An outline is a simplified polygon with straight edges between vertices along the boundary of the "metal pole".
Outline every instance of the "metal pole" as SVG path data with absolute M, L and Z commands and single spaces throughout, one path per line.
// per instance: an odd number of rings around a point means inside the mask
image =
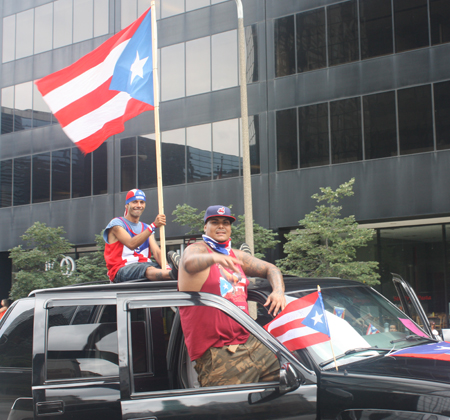
M 243 141 L 243 181 L 244 203 L 245 227 L 245 240 L 251 250 L 254 255 L 253 222 L 252 197 L 251 181 L 250 160 L 249 132 L 248 121 L 247 83 L 246 68 L 246 47 L 244 25 L 243 7 L 241 0 L 235 0 L 237 5 L 238 25 L 239 62 L 240 95 L 241 97 L 241 113 Z

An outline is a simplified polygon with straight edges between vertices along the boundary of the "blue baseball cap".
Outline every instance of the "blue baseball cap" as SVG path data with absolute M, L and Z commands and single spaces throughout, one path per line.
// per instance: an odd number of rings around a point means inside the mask
M 235 217 L 231 215 L 231 210 L 227 207 L 220 205 L 215 205 L 207 208 L 205 214 L 204 219 L 205 225 L 207 221 L 207 220 L 212 217 L 225 217 L 229 219 L 232 224 L 236 219 Z
M 144 192 L 142 190 L 138 189 L 133 189 L 129 191 L 126 196 L 126 200 L 125 204 L 128 204 L 133 201 L 139 200 L 146 201 L 146 197 Z

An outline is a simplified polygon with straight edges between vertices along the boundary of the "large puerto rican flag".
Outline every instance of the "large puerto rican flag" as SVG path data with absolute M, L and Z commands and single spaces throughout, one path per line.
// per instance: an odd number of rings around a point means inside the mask
M 396 356 L 403 357 L 420 358 L 450 361 L 450 343 L 444 342 L 438 342 L 440 343 L 435 343 L 406 348 L 389 354 L 389 356 L 396 357 Z
M 297 299 L 288 304 L 283 311 L 268 324 L 263 327 L 282 343 L 291 351 L 297 350 L 326 341 L 330 340 L 330 333 L 327 320 L 324 309 L 321 293 L 318 291 L 299 299 Z
M 143 112 L 154 109 L 151 12 L 149 8 L 142 16 L 126 28 L 113 36 L 97 48 L 66 68 L 49 75 L 35 82 L 39 91 L 69 138 L 86 154 L 96 149 L 109 137 L 124 131 L 124 122 Z

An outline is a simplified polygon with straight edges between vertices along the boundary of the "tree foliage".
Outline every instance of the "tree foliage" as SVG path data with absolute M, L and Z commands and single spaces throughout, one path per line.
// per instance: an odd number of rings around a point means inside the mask
M 64 269 L 61 269 L 60 263 L 64 255 L 70 252 L 73 247 L 64 237 L 66 231 L 61 227 L 55 228 L 47 227 L 45 223 L 35 222 L 21 237 L 25 245 L 25 249 L 20 245 L 10 250 L 10 258 L 12 259 L 14 270 L 17 270 L 15 274 L 10 294 L 11 299 L 15 300 L 26 296 L 33 290 L 37 289 L 57 287 L 72 284 L 76 281 L 76 276 L 72 275 L 66 275 Z
M 177 205 L 172 214 L 177 217 L 173 221 L 181 225 L 189 227 L 190 229 L 185 235 L 195 237 L 203 233 L 204 223 L 203 219 L 204 219 L 205 210 L 201 211 L 186 204 L 181 205 Z M 263 258 L 266 251 L 275 247 L 280 241 L 276 239 L 277 234 L 271 230 L 263 227 L 254 222 L 253 223 L 255 256 L 259 258 Z M 232 232 L 231 236 L 233 249 L 239 248 L 245 241 L 245 215 L 240 215 L 232 226 Z M 230 204 L 229 208 L 233 208 Z
M 317 205 L 315 210 L 305 216 L 305 218 L 299 221 L 300 228 L 286 235 L 287 242 L 284 246 L 284 251 L 287 255 L 284 259 L 278 260 L 277 264 L 281 270 L 287 273 L 305 277 L 338 277 L 356 280 L 371 285 L 379 284 L 378 262 L 370 261 L 355 261 L 357 248 L 365 246 L 373 237 L 376 232 L 372 229 L 360 228 L 354 216 L 341 218 L 342 207 L 336 204 L 344 197 L 355 195 L 352 188 L 356 179 L 352 178 L 351 180 L 341 185 L 334 192 L 330 187 L 320 188 L 321 193 L 317 193 L 312 196 L 318 203 L 323 202 L 327 203 Z
M 100 234 L 96 234 L 95 238 L 98 250 L 80 258 L 76 261 L 77 267 L 77 282 L 81 283 L 92 282 L 99 282 L 108 280 L 106 264 L 104 257 L 105 242 L 103 241 L 102 232 Z

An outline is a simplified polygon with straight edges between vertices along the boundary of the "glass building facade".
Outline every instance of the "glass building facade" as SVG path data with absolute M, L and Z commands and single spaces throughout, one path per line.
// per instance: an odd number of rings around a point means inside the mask
M 401 275 L 416 289 L 427 312 L 448 320 L 450 294 L 450 275 L 448 253 L 450 218 L 450 197 L 446 180 L 450 174 L 450 1 L 444 0 L 243 0 L 245 29 L 251 166 L 254 214 L 255 221 L 284 235 L 317 204 L 310 197 L 323 186 L 335 187 L 355 176 L 355 196 L 343 201 L 344 211 L 355 216 L 359 223 L 377 229 L 371 245 L 359 251 L 359 258 L 379 261 L 382 282 L 379 289 L 393 301 L 397 300 L 389 280 L 391 271 Z M 144 221 L 152 221 L 158 210 L 153 112 L 144 113 L 127 123 L 124 132 L 110 138 L 94 153 L 83 155 L 64 134 L 34 85 L 34 81 L 69 65 L 133 22 L 150 6 L 150 0 L 37 0 L 33 1 L 5 1 L 1 10 L 2 37 L 0 143 L 0 220 L 5 227 L 0 242 L 0 294 L 6 295 L 12 282 L 8 250 L 20 243 L 20 236 L 36 221 L 64 228 L 78 255 L 92 248 L 95 234 L 101 231 L 110 219 L 123 213 L 124 195 L 130 188 L 142 188 L 148 196 Z M 177 246 L 185 241 L 185 228 L 171 223 L 174 207 L 186 203 L 200 210 L 216 203 L 232 204 L 236 214 L 243 213 L 242 152 L 236 4 L 234 0 L 156 0 L 160 94 L 162 169 L 168 243 Z M 282 257 L 282 245 L 266 256 L 273 261 Z

